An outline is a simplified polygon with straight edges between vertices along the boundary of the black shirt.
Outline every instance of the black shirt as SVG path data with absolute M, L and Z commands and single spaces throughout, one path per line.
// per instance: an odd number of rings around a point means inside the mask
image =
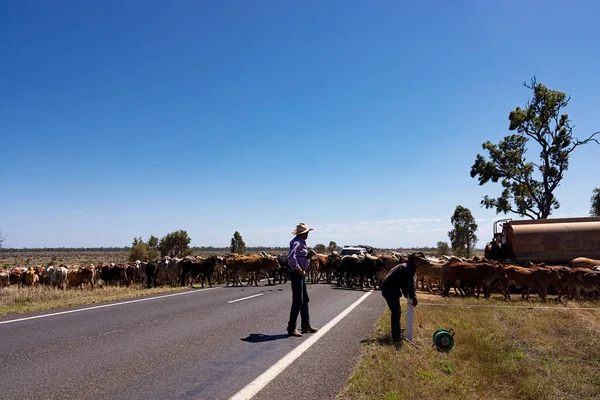
M 404 263 L 397 265 L 390 270 L 382 282 L 381 287 L 382 293 L 384 296 L 388 294 L 391 295 L 403 295 L 407 298 L 413 299 L 416 298 L 414 283 L 415 266 L 412 264 Z

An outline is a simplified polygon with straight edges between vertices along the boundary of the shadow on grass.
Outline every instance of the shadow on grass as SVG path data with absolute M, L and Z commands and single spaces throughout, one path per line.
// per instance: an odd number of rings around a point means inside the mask
M 361 340 L 360 343 L 368 345 L 372 344 L 376 344 L 380 346 L 393 346 L 397 349 L 401 347 L 403 343 L 403 341 L 394 340 L 389 336 L 386 337 L 372 338 Z
M 243 341 L 245 341 L 251 343 L 257 343 L 271 341 L 281 339 L 288 338 L 287 334 L 270 335 L 260 334 L 250 334 L 249 336 L 241 339 Z

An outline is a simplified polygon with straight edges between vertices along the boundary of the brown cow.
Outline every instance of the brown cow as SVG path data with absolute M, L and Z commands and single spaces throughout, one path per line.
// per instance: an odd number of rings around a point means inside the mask
M 9 271 L 0 271 L 0 288 L 2 288 L 6 287 L 10 285 L 10 275 Z
M 509 285 L 514 285 L 518 288 L 524 288 L 525 290 L 522 294 L 522 300 L 526 295 L 529 299 L 529 292 L 531 288 L 535 289 L 540 296 L 543 302 L 546 302 L 548 288 L 558 286 L 562 277 L 560 271 L 552 268 L 544 267 L 536 267 L 526 268 L 513 265 L 504 266 L 504 270 L 507 276 L 502 283 L 502 289 L 505 299 L 510 299 Z
M 588 294 L 592 294 L 597 300 L 600 287 L 600 273 L 586 268 L 572 268 L 569 273 L 566 285 L 565 292 L 579 300 L 581 300 L 581 293 L 582 291 Z
M 256 255 L 242 256 L 237 256 L 225 259 L 225 270 L 228 277 L 227 286 L 229 283 L 229 279 L 233 277 L 237 278 L 240 285 L 239 277 L 242 271 L 244 272 L 249 276 L 248 285 L 253 283 L 257 286 L 261 274 L 267 274 L 267 285 L 271 285 L 270 277 L 274 271 L 280 268 L 278 261 L 276 256 L 255 254 Z M 234 287 L 236 282 L 234 280 Z
M 74 267 L 67 270 L 67 275 L 68 285 L 71 287 L 81 287 L 82 289 L 89 284 L 93 290 L 95 286 L 95 281 L 96 269 L 93 267 Z
M 507 277 L 501 265 L 486 263 L 473 263 L 453 261 L 443 266 L 443 284 L 444 288 L 443 293 L 445 296 L 449 296 L 449 290 L 452 285 L 459 285 L 459 291 L 462 284 L 467 284 L 476 287 L 483 286 L 484 292 L 484 298 L 489 298 L 492 284 L 498 282 Z M 476 296 L 479 297 L 479 289 Z
M 310 261 L 309 266 L 307 272 L 307 278 L 309 278 L 311 283 L 318 283 L 323 275 L 328 263 L 328 256 L 323 254 L 313 253 L 311 254 L 309 250 Z
M 569 266 L 572 268 L 581 268 L 592 269 L 596 266 L 600 266 L 600 260 L 593 259 L 584 257 L 579 257 L 570 261 Z
M 427 287 L 430 292 L 433 293 L 432 285 L 432 281 L 436 281 L 438 284 L 442 281 L 443 277 L 444 264 L 431 261 L 420 255 L 416 255 L 413 259 L 416 267 L 416 274 L 418 279 L 423 278 L 427 284 Z M 441 284 L 439 287 L 441 288 Z
M 27 270 L 26 268 L 18 267 L 14 268 L 12 268 L 9 273 L 9 284 L 12 285 L 18 285 L 20 286 L 23 282 L 24 274 Z
M 34 268 L 30 267 L 24 274 L 23 281 L 25 285 L 29 286 L 33 286 L 39 283 L 39 277 Z

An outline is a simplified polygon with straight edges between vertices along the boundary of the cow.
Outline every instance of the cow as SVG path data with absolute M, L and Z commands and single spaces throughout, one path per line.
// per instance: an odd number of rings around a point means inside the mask
M 168 257 L 165 257 L 157 263 L 157 281 L 164 284 L 176 285 L 180 283 L 182 273 L 181 266 L 181 259 Z
M 326 268 L 328 261 L 328 256 L 323 254 L 319 254 L 313 251 L 312 254 L 309 250 L 309 265 L 307 271 L 307 276 L 310 280 L 311 283 L 318 283 L 320 280 L 324 270 Z
M 15 267 L 17 268 L 12 268 L 9 273 L 9 281 L 10 285 L 16 285 L 20 286 L 23 282 L 24 275 L 27 270 L 27 268 L 21 267 Z
M 586 268 L 571 268 L 565 287 L 564 291 L 578 300 L 581 300 L 581 293 L 582 291 L 596 299 L 598 298 L 598 292 L 600 289 L 600 273 Z
M 137 283 L 142 283 L 142 284 L 146 282 L 146 272 L 145 263 L 143 263 L 139 260 L 136 260 L 131 267 L 134 271 L 133 277 L 133 281 Z
M 417 273 L 417 279 L 423 278 L 425 282 L 430 293 L 433 293 L 432 285 L 432 281 L 436 281 L 438 283 L 438 287 L 441 289 L 441 284 L 443 277 L 443 272 L 445 263 L 438 263 L 425 258 L 423 254 L 417 254 L 413 257 L 413 261 L 416 267 Z
M 341 266 L 341 256 L 333 251 L 332 253 L 327 256 L 327 261 L 321 268 L 320 272 L 325 278 L 326 283 L 331 283 L 332 279 L 338 272 Z
M 383 254 L 378 257 L 383 261 L 384 265 L 383 269 L 377 273 L 375 279 L 377 286 L 380 286 L 380 284 L 383 280 L 387 274 L 392 268 L 401 263 L 399 253 L 394 253 L 390 254 Z
M 483 286 L 484 292 L 484 298 L 489 298 L 491 291 L 491 286 L 496 283 L 500 282 L 507 277 L 502 267 L 498 264 L 486 263 L 475 263 L 451 261 L 443 266 L 443 295 L 448 296 L 451 285 L 458 285 L 460 291 L 462 284 L 466 284 L 475 287 Z M 479 297 L 479 289 L 476 296 Z M 465 295 L 461 291 L 461 295 Z
M 10 273 L 7 271 L 0 271 L 0 289 L 6 287 L 10 285 Z
M 50 286 L 52 277 L 57 269 L 53 266 L 48 266 L 43 272 L 40 276 L 40 283 L 46 285 Z
M 50 283 L 53 287 L 57 287 L 64 290 L 66 289 L 68 282 L 68 272 L 67 268 L 60 266 L 55 268 L 54 272 L 51 277 L 50 282 Z
M 264 255 L 256 254 L 255 255 L 231 257 L 225 259 L 225 270 L 229 277 L 228 279 L 227 286 L 229 283 L 229 278 L 234 277 L 239 278 L 240 273 L 243 271 L 249 276 L 248 285 L 254 283 L 256 287 L 261 274 L 266 274 L 267 278 L 267 284 L 271 286 L 270 277 L 274 271 L 278 270 L 280 267 L 276 256 L 265 254 Z
M 100 279 L 106 284 L 120 283 L 126 285 L 130 283 L 126 270 L 127 269 L 126 265 L 120 264 L 118 265 L 113 263 L 109 265 L 102 265 L 100 268 Z
M 581 268 L 592 269 L 596 266 L 600 266 L 600 260 L 593 259 L 584 257 L 579 257 L 574 259 L 569 262 L 569 266 L 572 268 Z
M 88 285 L 90 285 L 93 290 L 95 286 L 96 268 L 87 266 L 89 267 L 74 267 L 67 270 L 67 275 L 68 283 L 70 287 L 78 287 L 82 288 L 82 289 Z
M 367 284 L 371 281 L 376 290 L 376 284 L 375 277 L 378 272 L 383 270 L 385 263 L 380 258 L 368 255 L 363 256 L 365 257 L 347 256 L 342 257 L 341 262 L 340 273 L 338 279 L 338 288 L 345 280 L 346 286 L 352 288 L 355 280 L 358 278 L 358 280 L 361 290 L 363 290 L 365 283 Z
M 506 277 L 502 282 L 502 290 L 505 299 L 510 299 L 509 285 L 513 285 L 519 288 L 524 288 L 525 290 L 522 294 L 522 299 L 529 296 L 529 292 L 531 288 L 535 289 L 538 293 L 543 302 L 546 302 L 548 288 L 557 287 L 561 278 L 560 271 L 546 267 L 535 267 L 526 268 L 513 265 L 507 265 L 503 267 Z
M 190 280 L 191 284 L 199 278 L 203 288 L 205 280 L 208 283 L 209 287 L 212 287 L 211 279 L 212 275 L 216 272 L 222 271 L 223 263 L 224 262 L 222 257 L 212 256 L 205 259 L 185 259 L 180 262 L 182 270 L 181 281 L 181 285 L 185 287 L 186 279 L 191 278 Z
M 277 260 L 280 266 L 280 268 L 274 272 L 273 283 L 275 284 L 276 279 L 278 278 L 279 284 L 288 282 L 287 281 L 288 276 L 289 262 L 286 254 L 277 254 Z
M 30 267 L 24 274 L 23 280 L 25 285 L 28 286 L 33 286 L 39 283 L 39 277 L 37 273 L 33 267 Z
M 154 261 L 150 262 L 141 264 L 139 267 L 144 269 L 144 273 L 146 277 L 147 288 L 150 289 L 153 284 L 155 288 L 157 283 L 158 267 L 158 263 Z

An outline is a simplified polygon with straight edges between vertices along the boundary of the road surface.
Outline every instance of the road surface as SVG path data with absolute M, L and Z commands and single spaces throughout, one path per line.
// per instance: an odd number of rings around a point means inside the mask
M 359 290 L 338 289 L 328 284 L 309 285 L 310 309 L 313 326 L 329 328 L 327 332 L 305 335 L 301 338 L 288 338 L 285 330 L 291 302 L 291 287 L 284 285 L 236 288 L 217 287 L 206 290 L 199 289 L 137 300 L 108 303 L 97 306 L 82 306 L 41 313 L 23 314 L 0 318 L 0 398 L 20 399 L 228 399 L 237 394 L 256 399 L 333 399 L 345 385 L 361 351 L 361 340 L 367 339 L 376 321 L 386 307 L 378 291 L 368 294 Z M 271 380 L 262 374 L 295 350 L 296 358 L 285 368 L 278 368 Z M 306 349 L 300 344 L 309 340 L 311 345 Z M 253 390 L 247 391 L 251 381 Z M 347 315 L 339 317 L 346 309 Z M 318 340 L 310 339 L 318 334 Z

